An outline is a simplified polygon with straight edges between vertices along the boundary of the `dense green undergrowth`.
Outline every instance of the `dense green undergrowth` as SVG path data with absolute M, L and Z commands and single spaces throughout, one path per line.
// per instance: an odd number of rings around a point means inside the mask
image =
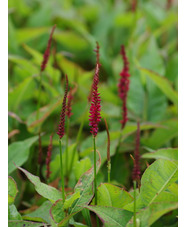
M 140 121 L 140 149 L 141 187 L 136 192 L 136 225 L 141 227 L 154 226 L 177 226 L 178 190 L 178 180 L 177 176 L 178 160 L 177 106 L 178 102 L 177 65 L 177 6 L 174 2 L 169 8 L 166 1 L 157 0 L 149 1 L 139 1 L 135 11 L 131 11 L 131 1 L 82 1 L 9 0 L 9 123 L 8 127 L 9 135 L 8 172 L 8 206 L 9 226 L 96 226 L 96 215 L 100 220 L 100 226 L 133 226 L 134 208 L 134 194 L 132 178 L 133 161 L 129 155 L 134 153 L 137 127 L 136 121 Z M 92 137 L 89 124 L 89 112 L 90 104 L 87 99 L 89 95 L 95 70 L 96 56 L 93 51 L 96 46 L 98 40 L 100 47 L 100 75 L 99 90 L 101 98 L 101 113 L 102 119 L 99 125 L 99 131 L 96 138 L 97 150 L 97 205 L 95 205 L 94 174 L 94 161 Z M 65 201 L 62 200 L 61 189 L 59 143 L 57 131 L 61 108 L 64 95 L 65 75 L 68 74 L 69 84 L 75 91 L 72 106 L 72 115 L 69 122 L 68 155 L 67 161 L 67 134 L 62 140 L 63 171 L 65 176 Z M 123 64 L 120 54 L 120 47 L 124 43 L 130 66 L 130 87 L 127 98 L 128 116 L 128 121 L 122 132 L 120 122 L 122 115 L 122 103 L 118 95 L 118 83 Z M 56 24 L 49 61 L 46 68 L 42 73 L 42 87 L 39 95 L 40 73 L 40 67 L 53 24 Z M 103 118 L 107 119 L 110 135 L 111 179 L 109 184 L 107 177 L 107 134 Z M 50 164 L 50 178 L 46 178 L 46 158 L 50 137 L 53 132 L 52 153 Z M 121 135 L 119 154 L 116 160 L 116 150 Z M 38 96 L 40 100 L 39 116 L 37 117 Z M 37 160 L 42 148 L 42 155 L 39 165 Z M 81 134 L 78 130 L 83 126 Z M 38 135 L 40 129 L 40 140 Z

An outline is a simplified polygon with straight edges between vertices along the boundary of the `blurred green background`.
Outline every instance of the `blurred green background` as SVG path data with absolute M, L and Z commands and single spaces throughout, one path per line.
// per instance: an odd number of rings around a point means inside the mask
M 177 33 L 177 2 L 161 0 L 140 0 L 133 10 L 133 1 L 112 0 L 108 1 L 100 0 L 70 0 L 66 1 L 56 0 L 49 1 L 43 0 L 9 0 L 8 4 L 9 8 L 9 96 L 9 143 L 12 144 L 18 141 L 22 141 L 37 134 L 38 126 L 42 126 L 43 135 L 41 140 L 45 158 L 50 134 L 56 132 L 58 123 L 64 89 L 64 75 L 68 74 L 70 87 L 77 87 L 72 108 L 73 114 L 70 121 L 70 145 L 74 144 L 81 121 L 85 118 L 81 145 L 78 154 L 79 158 L 88 158 L 86 170 L 91 166 L 92 158 L 92 142 L 88 124 L 87 98 L 91 87 L 96 59 L 94 51 L 98 40 L 100 47 L 100 56 L 101 66 L 99 90 L 101 94 L 102 117 L 107 119 L 111 136 L 111 155 L 114 155 L 119 135 L 121 115 L 121 102 L 117 93 L 117 86 L 119 79 L 119 74 L 123 66 L 120 50 L 121 43 L 125 45 L 130 65 L 130 89 L 128 95 L 128 116 L 129 120 L 123 132 L 119 163 L 120 169 L 112 178 L 115 183 L 125 185 L 129 190 L 131 186 L 131 173 L 132 163 L 128 153 L 134 151 L 135 139 L 136 121 L 140 119 L 141 127 L 141 152 L 154 150 L 164 147 L 177 147 L 177 100 L 178 78 L 178 59 L 177 48 L 178 44 Z M 38 80 L 43 54 L 46 48 L 51 29 L 54 24 L 58 25 L 54 32 L 50 58 L 46 69 L 42 75 L 42 84 L 40 122 L 35 122 L 35 112 L 37 107 L 38 89 Z M 106 180 L 106 132 L 103 120 L 100 127 L 97 139 L 97 145 L 102 157 L 102 169 L 99 174 L 100 182 Z M 54 134 L 53 150 L 51 166 L 52 170 L 51 181 L 59 174 L 58 136 Z M 22 162 L 28 170 L 34 173 L 36 169 L 32 162 L 37 159 L 38 144 L 31 148 Z M 29 193 L 34 193 L 28 182 L 27 188 L 23 190 L 22 195 L 17 202 L 20 206 L 23 197 L 27 201 Z M 11 167 L 10 174 L 19 181 L 15 168 Z M 45 174 L 45 161 L 43 157 L 43 179 Z M 142 160 L 142 171 L 146 168 L 145 160 Z M 75 175 L 70 185 L 75 186 Z M 14 157 L 14 153 L 10 153 L 9 158 Z

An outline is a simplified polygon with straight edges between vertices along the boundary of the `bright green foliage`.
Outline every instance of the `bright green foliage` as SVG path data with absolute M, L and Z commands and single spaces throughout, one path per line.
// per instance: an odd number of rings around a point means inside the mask
M 8 203 L 9 205 L 13 204 L 16 196 L 18 192 L 17 186 L 16 183 L 13 178 L 9 176 L 8 179 Z
M 97 204 L 100 206 L 107 206 L 119 208 L 122 208 L 129 203 L 133 201 L 133 197 L 126 191 L 123 189 L 118 187 L 111 184 L 105 183 L 104 184 L 102 183 L 98 188 L 98 200 Z
M 14 163 L 19 166 L 20 166 L 26 162 L 28 158 L 29 154 L 30 147 L 31 147 L 33 143 L 37 141 L 38 137 L 39 136 L 35 136 L 35 137 L 30 138 L 23 141 L 17 142 L 15 142 L 10 145 L 9 146 L 8 166 L 8 174 L 12 173 L 16 168 L 16 165 L 15 167 Z
M 84 206 L 88 209 L 96 213 L 103 222 L 105 227 L 117 226 L 120 227 L 125 227 L 128 222 L 131 218 L 133 214 L 134 213 L 125 210 L 111 207 L 97 206 Z
M 9 221 L 8 224 L 9 227 L 16 227 L 14 226 L 19 227 L 24 227 L 22 226 L 27 227 L 42 227 L 45 225 L 43 223 L 39 223 L 27 221 Z
M 17 210 L 17 209 L 14 204 L 12 204 L 8 206 L 8 220 L 22 220 L 22 218 L 20 214 Z
M 76 190 L 74 194 L 73 194 L 67 199 L 65 201 L 64 205 L 64 209 L 67 209 L 71 207 L 74 201 L 80 197 L 80 191 Z
M 169 160 L 172 161 L 177 161 L 178 159 L 178 150 L 176 147 L 175 149 L 171 148 L 168 148 L 164 149 L 160 149 L 155 152 L 147 153 L 143 154 L 142 157 L 145 158 L 163 159 Z
M 20 167 L 16 167 L 20 170 L 25 174 L 30 181 L 35 187 L 35 189 L 40 195 L 49 200 L 52 202 L 54 202 L 59 199 L 61 198 L 61 192 L 56 189 L 56 188 L 49 186 L 48 185 L 41 182 L 39 178 L 40 177 L 35 176 L 24 169 Z
M 137 207 L 138 209 L 147 207 L 148 206 L 154 202 L 158 197 L 163 192 L 173 183 L 178 180 L 178 169 L 177 162 L 169 161 L 170 160 L 159 159 L 147 168 L 143 175 L 141 180 L 141 184 L 140 193 L 137 199 Z M 129 204 L 131 205 L 126 205 L 124 208 L 128 210 L 133 210 L 133 204 Z

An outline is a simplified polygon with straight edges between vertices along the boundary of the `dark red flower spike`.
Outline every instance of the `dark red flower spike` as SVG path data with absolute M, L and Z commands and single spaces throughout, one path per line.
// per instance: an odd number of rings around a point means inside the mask
M 41 72 L 44 71 L 44 70 L 46 67 L 50 54 L 50 50 L 52 41 L 52 37 L 55 29 L 56 27 L 56 26 L 55 24 L 52 28 L 48 42 L 47 47 L 43 56 L 43 60 L 41 66 Z
M 64 133 L 65 127 L 65 123 L 66 107 L 66 102 L 68 90 L 68 79 L 67 75 L 65 75 L 66 81 L 65 93 L 64 96 L 63 100 L 61 113 L 60 118 L 59 127 L 58 125 L 58 130 L 57 134 L 58 134 L 60 139 L 64 136 L 65 132 Z
M 89 114 L 90 112 L 89 119 L 89 126 L 91 126 L 91 131 L 90 131 L 94 137 L 97 135 L 98 131 L 98 124 L 101 120 L 101 114 L 100 116 L 101 106 L 101 102 L 100 93 L 98 93 L 98 89 L 99 75 L 99 69 L 100 65 L 98 64 L 96 64 L 96 69 L 93 82 L 93 86 L 92 99 Z
M 71 87 L 67 97 L 68 101 L 67 102 L 66 114 L 69 119 L 71 117 L 73 113 L 72 114 L 72 109 L 71 105 L 72 105 L 73 96 L 72 91 L 73 91 Z
M 120 121 L 122 125 L 121 128 L 123 129 L 125 125 L 128 120 L 127 115 L 128 110 L 127 109 L 127 95 L 129 88 L 129 81 L 130 83 L 129 76 L 130 78 L 129 69 L 129 65 L 128 58 L 127 58 L 124 45 L 121 45 L 121 50 L 120 54 L 122 55 L 123 61 L 123 65 L 124 63 L 123 69 L 120 74 L 120 78 L 118 86 L 118 94 L 122 101 L 123 102 L 122 107 L 122 120 Z

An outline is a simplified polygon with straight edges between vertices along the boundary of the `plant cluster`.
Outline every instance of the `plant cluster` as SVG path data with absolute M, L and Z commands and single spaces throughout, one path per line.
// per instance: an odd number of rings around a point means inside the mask
M 164 19 L 156 18 L 156 13 L 149 16 L 151 22 L 143 21 L 149 8 L 153 10 L 152 3 L 145 3 L 143 8 L 138 1 L 132 1 L 127 10 L 123 4 L 118 2 L 119 6 L 127 12 L 108 16 L 108 12 L 120 12 L 116 3 L 108 3 L 104 13 L 110 19 L 115 19 L 115 27 L 123 26 L 131 37 L 127 36 L 122 40 L 118 29 L 111 36 L 116 46 L 112 53 L 111 48 L 106 45 L 106 36 L 91 36 L 80 21 L 72 20 L 55 11 L 49 3 L 43 4 L 53 10 L 56 16 L 55 23 L 50 30 L 50 34 L 46 34 L 48 27 L 20 29 L 16 32 L 20 44 L 11 44 L 9 48 L 10 73 L 9 86 L 9 133 L 8 204 L 9 226 L 29 226 L 33 227 L 52 226 L 109 226 L 137 227 L 160 226 L 177 226 L 178 162 L 177 135 L 177 87 L 176 76 L 169 76 L 170 71 L 176 74 L 175 68 L 176 56 L 176 45 L 173 41 L 171 46 L 167 46 L 166 42 L 171 41 L 176 35 L 168 31 L 164 33 L 165 25 L 170 17 L 173 22 L 175 13 L 171 10 L 173 6 L 171 1 L 167 1 L 164 9 Z M 97 32 L 101 34 L 102 19 L 93 16 L 97 11 L 87 5 L 85 11 L 81 2 L 78 7 L 90 26 L 97 20 Z M 161 54 L 159 54 L 157 44 L 171 57 L 165 59 L 167 66 L 164 65 Z M 34 48 L 34 40 L 43 35 L 41 50 Z M 144 22 L 148 28 L 152 28 L 154 37 L 142 32 Z M 31 10 L 23 0 L 21 2 L 23 9 Z M 14 14 L 10 18 L 10 30 L 12 31 Z M 66 26 L 66 30 L 60 31 L 61 21 Z M 23 50 L 33 58 L 28 59 L 24 56 Z M 86 10 L 92 14 L 93 22 L 87 14 Z M 68 12 L 68 4 L 63 6 Z M 10 6 L 15 4 L 10 0 Z M 137 39 L 140 33 L 141 40 Z M 162 26 L 157 26 L 158 21 Z M 56 4 L 62 4 L 56 0 Z M 19 17 L 15 23 L 19 23 Z M 24 42 L 20 49 L 19 45 Z M 96 56 L 93 55 L 93 48 Z M 116 7 L 111 10 L 111 6 Z

